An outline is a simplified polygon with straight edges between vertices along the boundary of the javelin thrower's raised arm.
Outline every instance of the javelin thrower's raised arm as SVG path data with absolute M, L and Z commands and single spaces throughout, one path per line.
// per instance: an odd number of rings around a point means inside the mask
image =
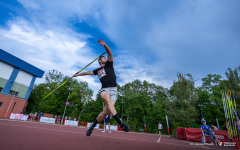
M 104 46 L 105 49 L 108 55 L 108 60 L 109 62 L 113 62 L 113 58 L 112 53 L 110 49 L 105 42 L 100 39 L 99 38 L 98 43 L 103 46 Z

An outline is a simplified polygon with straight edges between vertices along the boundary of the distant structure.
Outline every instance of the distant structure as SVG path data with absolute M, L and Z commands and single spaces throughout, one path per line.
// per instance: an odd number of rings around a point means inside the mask
M 28 99 L 32 89 L 35 81 L 37 77 L 42 78 L 44 71 L 39 69 L 32 65 L 16 57 L 1 49 L 0 50 L 0 118 L 7 118 L 9 117 L 11 113 L 16 113 L 18 114 L 24 112 L 26 108 L 28 103 Z

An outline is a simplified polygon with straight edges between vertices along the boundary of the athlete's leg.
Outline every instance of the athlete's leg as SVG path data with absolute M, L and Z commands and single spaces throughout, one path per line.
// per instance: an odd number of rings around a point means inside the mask
M 108 122 L 109 132 L 110 133 L 111 133 L 110 124 L 110 122 Z
M 127 132 L 130 130 L 130 127 L 125 124 L 120 120 L 119 116 L 118 116 L 114 106 L 114 102 L 112 101 L 111 100 L 110 94 L 105 91 L 102 91 L 100 95 L 102 100 L 105 102 L 105 106 L 103 112 L 100 113 L 90 128 L 87 130 L 86 135 L 89 136 L 90 136 L 93 130 L 97 123 L 98 123 L 104 120 L 108 113 L 110 112 L 114 118 L 123 130 Z
M 115 116 L 117 113 L 114 106 L 114 102 L 110 100 L 112 99 L 111 98 L 109 94 L 109 93 L 106 92 L 106 91 L 102 91 L 104 92 L 101 92 L 100 97 L 101 95 L 101 98 L 105 103 L 108 110 L 112 115 L 113 116 Z M 107 116 L 105 114 L 101 114 L 101 112 L 98 117 L 99 121 L 103 116 L 103 115 Z
M 104 91 L 100 94 L 101 96 L 103 92 L 104 97 L 103 95 L 103 98 L 102 98 L 106 105 L 105 106 L 103 110 L 98 116 L 92 125 L 87 131 L 86 133 L 88 137 L 89 136 L 90 136 L 94 128 L 97 124 L 98 123 L 104 120 L 107 115 L 110 111 L 109 108 L 113 109 L 113 111 L 114 109 L 116 114 L 116 111 L 113 104 L 110 99 L 110 95 L 105 91 Z
M 87 130 L 86 135 L 89 136 L 91 135 L 94 128 L 99 122 L 103 121 L 109 112 L 107 107 L 105 106 L 103 110 L 104 111 L 100 113 L 97 118 L 93 123 L 89 129 Z
M 111 130 L 110 127 L 110 123 L 108 121 L 109 132 Z
M 106 126 L 106 122 L 104 118 L 104 123 L 102 132 L 105 132 Z
M 109 93 L 108 93 L 105 91 L 103 91 L 100 95 L 102 99 L 105 103 L 108 110 L 112 115 L 117 122 L 124 131 L 128 132 L 130 129 L 130 127 L 125 124 L 120 120 L 119 116 L 118 116 L 114 106 L 114 101 L 112 101 L 110 96 Z M 102 116 L 98 116 L 99 118 Z
M 105 104 L 103 111 L 104 112 L 102 112 L 98 115 L 97 120 L 99 122 L 103 121 L 107 115 L 108 115 L 109 111 L 106 105 Z

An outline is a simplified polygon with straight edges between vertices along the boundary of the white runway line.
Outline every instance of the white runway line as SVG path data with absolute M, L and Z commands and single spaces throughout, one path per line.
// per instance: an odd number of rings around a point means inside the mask
M 160 134 L 158 141 L 156 142 L 160 142 L 161 138 L 161 136 Z

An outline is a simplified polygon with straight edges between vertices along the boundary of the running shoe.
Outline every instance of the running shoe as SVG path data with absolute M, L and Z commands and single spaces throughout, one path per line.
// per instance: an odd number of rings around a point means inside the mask
M 86 135 L 89 136 L 92 134 L 93 128 L 91 127 L 87 130 Z
M 103 134 L 105 131 L 106 130 L 102 130 Z
M 110 129 L 109 132 L 110 133 L 111 133 Z
M 124 130 L 122 131 L 128 132 L 130 129 L 131 128 L 127 125 L 123 123 L 122 123 L 120 127 Z

